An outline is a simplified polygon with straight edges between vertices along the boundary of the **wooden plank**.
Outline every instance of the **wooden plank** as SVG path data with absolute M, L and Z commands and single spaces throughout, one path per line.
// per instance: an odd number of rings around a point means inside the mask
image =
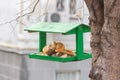
M 32 33 L 32 31 L 39 32 L 45 32 L 58 33 L 66 33 L 79 26 L 80 26 L 80 24 L 72 23 L 56 23 L 44 22 L 40 22 L 30 27 L 24 29 L 27 31 L 31 31 Z

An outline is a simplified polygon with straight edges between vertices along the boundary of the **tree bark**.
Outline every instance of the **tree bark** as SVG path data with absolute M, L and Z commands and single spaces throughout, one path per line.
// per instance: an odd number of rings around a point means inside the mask
M 91 33 L 91 46 L 93 58 L 92 59 L 92 65 L 91 70 L 89 76 L 91 79 L 92 80 L 120 80 L 120 66 L 119 68 L 120 62 L 120 0 L 85 0 L 86 3 L 90 14 L 89 21 L 90 19 Z

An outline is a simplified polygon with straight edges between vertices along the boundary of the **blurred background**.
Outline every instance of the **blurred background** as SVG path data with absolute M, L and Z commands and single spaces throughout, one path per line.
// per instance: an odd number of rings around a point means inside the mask
M 91 63 L 91 59 L 89 59 L 82 61 L 73 62 L 67 63 L 63 63 L 50 61 L 40 60 L 30 59 L 28 58 L 28 54 L 32 52 L 38 52 L 38 33 L 29 33 L 25 31 L 24 32 L 24 28 L 29 27 L 32 25 L 42 21 L 49 22 L 59 22 L 72 23 L 89 24 L 88 17 L 89 17 L 89 13 L 85 3 L 84 0 L 11 0 L 2 0 L 0 4 L 0 80 L 89 80 L 89 77 L 88 77 L 90 69 Z M 47 44 L 50 44 L 54 42 L 52 41 L 59 41 L 65 44 L 65 46 L 69 49 L 75 50 L 75 37 L 76 36 L 72 35 L 65 37 L 60 34 L 47 33 Z M 85 33 L 84 36 L 84 50 L 88 52 L 91 52 L 90 47 L 90 33 Z

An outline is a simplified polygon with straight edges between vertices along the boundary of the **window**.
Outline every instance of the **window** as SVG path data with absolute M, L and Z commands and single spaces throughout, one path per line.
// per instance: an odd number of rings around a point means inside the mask
M 57 10 L 58 11 L 63 11 L 64 9 L 64 0 L 57 0 L 57 6 L 56 4 Z
M 80 71 L 78 70 L 74 71 L 57 71 L 56 74 L 56 80 L 81 80 L 79 79 Z
M 70 4 L 69 5 L 70 9 L 69 13 L 70 11 L 70 14 L 75 14 L 76 10 L 76 0 L 70 0 Z

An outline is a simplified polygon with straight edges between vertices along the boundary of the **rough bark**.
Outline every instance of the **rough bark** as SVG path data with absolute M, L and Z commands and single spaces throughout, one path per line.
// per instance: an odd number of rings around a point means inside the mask
M 90 20 L 91 32 L 91 47 L 93 56 L 92 61 L 92 66 L 89 77 L 92 79 L 90 80 L 120 80 L 120 66 L 119 68 L 120 62 L 120 0 L 85 0 L 86 3 L 88 7 L 90 15 L 89 20 Z

